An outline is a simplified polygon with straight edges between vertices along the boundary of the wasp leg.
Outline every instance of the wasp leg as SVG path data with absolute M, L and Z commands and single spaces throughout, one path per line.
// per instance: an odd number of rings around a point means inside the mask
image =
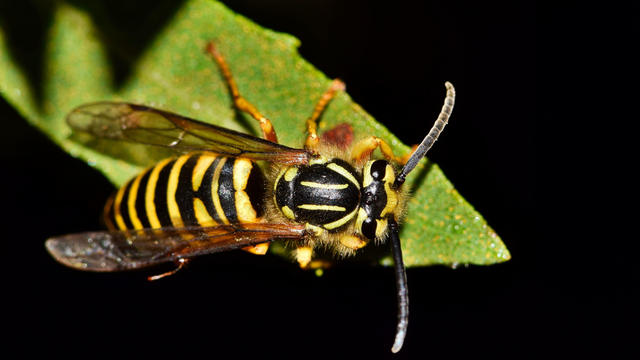
M 316 148 L 319 141 L 319 138 L 317 134 L 317 120 L 323 112 L 328 104 L 335 96 L 337 92 L 345 89 L 345 85 L 340 79 L 334 79 L 329 88 L 321 97 L 315 106 L 312 114 L 306 121 L 308 135 L 305 142 L 305 148 L 314 151 Z
M 394 154 L 390 146 L 383 140 L 375 136 L 372 136 L 361 140 L 354 145 L 351 154 L 352 159 L 359 162 L 369 158 L 374 150 L 379 147 L 385 157 L 389 160 L 391 160 L 403 165 L 408 161 L 411 155 L 416 149 L 418 145 L 414 145 L 411 151 L 407 154 L 405 156 L 399 157 Z
M 243 247 L 242 250 L 243 250 L 256 255 L 265 255 L 267 252 L 269 248 L 270 243 L 263 243 L 252 246 Z
M 339 240 L 342 245 L 348 248 L 353 250 L 357 250 L 362 248 L 368 244 L 368 241 L 361 237 L 356 235 L 343 235 Z
M 297 247 L 294 251 L 294 254 L 295 258 L 299 265 L 301 269 L 308 269 L 312 259 L 313 251 L 312 247 L 310 246 L 299 246 L 301 247 Z
M 156 275 L 147 277 L 148 282 L 149 281 L 153 281 L 157 280 L 173 275 L 183 268 L 189 261 L 189 259 L 185 258 L 179 258 L 176 262 L 177 266 L 175 269 Z
M 245 112 L 251 115 L 254 119 L 258 121 L 262 130 L 264 139 L 276 143 L 278 142 L 275 130 L 270 120 L 260 113 L 256 107 L 241 96 L 238 89 L 229 67 L 224 58 L 217 50 L 213 42 L 209 42 L 207 46 L 206 51 L 211 55 L 218 65 L 227 83 L 233 97 L 234 103 L 238 110 Z

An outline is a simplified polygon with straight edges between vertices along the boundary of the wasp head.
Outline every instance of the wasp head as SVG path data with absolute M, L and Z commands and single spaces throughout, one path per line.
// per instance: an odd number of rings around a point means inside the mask
M 398 191 L 393 186 L 396 176 L 393 168 L 389 162 L 385 160 L 371 160 L 366 163 L 363 169 L 363 183 L 361 197 L 361 202 L 356 224 L 357 228 L 368 240 L 381 239 L 385 236 L 388 224 L 388 216 L 394 213 L 398 204 Z

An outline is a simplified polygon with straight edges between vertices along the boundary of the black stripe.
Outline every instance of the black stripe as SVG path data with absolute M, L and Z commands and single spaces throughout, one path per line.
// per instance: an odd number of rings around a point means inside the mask
M 134 180 L 130 180 L 125 186 L 124 192 L 120 204 L 120 213 L 124 222 L 126 229 L 133 229 L 133 225 L 131 221 L 129 212 L 128 207 L 128 202 L 130 194 L 131 187 Z
M 251 205 L 256 212 L 256 217 L 261 217 L 264 215 L 265 207 L 265 180 L 260 168 L 253 162 L 251 171 L 248 177 L 247 184 L 245 191 L 249 197 Z
M 150 228 L 151 226 L 147 215 L 145 202 L 146 194 L 146 190 L 151 172 L 150 168 L 142 177 L 139 183 L 135 204 L 135 208 L 138 218 L 142 224 L 143 228 Z
M 215 170 L 222 158 L 217 156 L 213 162 L 205 172 L 200 186 L 197 193 L 194 195 L 204 202 L 203 203 L 207 211 L 210 215 L 218 224 L 222 224 L 222 220 L 218 214 L 213 203 L 211 192 L 212 182 Z
M 218 193 L 220 200 L 221 206 L 227 218 L 230 223 L 238 223 L 237 212 L 235 206 L 235 190 L 233 187 L 233 171 L 235 164 L 235 159 L 230 158 L 223 166 L 220 175 L 218 183 Z
M 193 204 L 194 193 L 192 179 L 193 175 L 193 171 L 200 157 L 199 153 L 189 157 L 189 159 L 185 162 L 180 171 L 177 188 L 175 195 L 175 199 L 182 219 L 185 226 L 196 226 L 200 225 L 197 220 L 194 209 Z
M 168 209 L 167 200 L 168 182 L 172 167 L 175 165 L 176 160 L 172 160 L 172 161 L 166 164 L 164 168 L 160 171 L 156 185 L 154 195 L 154 201 L 156 209 L 156 215 L 162 227 L 167 227 L 173 225 L 170 217 Z

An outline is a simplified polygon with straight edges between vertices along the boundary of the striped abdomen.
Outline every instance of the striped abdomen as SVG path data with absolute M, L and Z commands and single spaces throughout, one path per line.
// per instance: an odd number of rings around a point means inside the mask
M 264 213 L 264 178 L 258 166 L 248 159 L 222 157 L 207 153 L 192 153 L 175 158 L 167 159 L 146 170 L 123 186 L 109 201 L 105 208 L 105 221 L 110 229 L 130 229 L 197 226 L 209 226 L 220 224 L 256 222 Z

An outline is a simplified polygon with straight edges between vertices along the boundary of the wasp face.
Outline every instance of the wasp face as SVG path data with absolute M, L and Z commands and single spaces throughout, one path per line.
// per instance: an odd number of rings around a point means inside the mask
M 398 204 L 398 198 L 397 191 L 392 188 L 395 178 L 395 173 L 393 168 L 386 160 L 371 160 L 366 163 L 363 170 L 363 181 L 361 193 L 361 202 L 356 224 L 357 228 L 364 236 L 370 240 L 379 239 L 383 237 L 386 232 L 387 226 L 387 216 L 394 212 Z

